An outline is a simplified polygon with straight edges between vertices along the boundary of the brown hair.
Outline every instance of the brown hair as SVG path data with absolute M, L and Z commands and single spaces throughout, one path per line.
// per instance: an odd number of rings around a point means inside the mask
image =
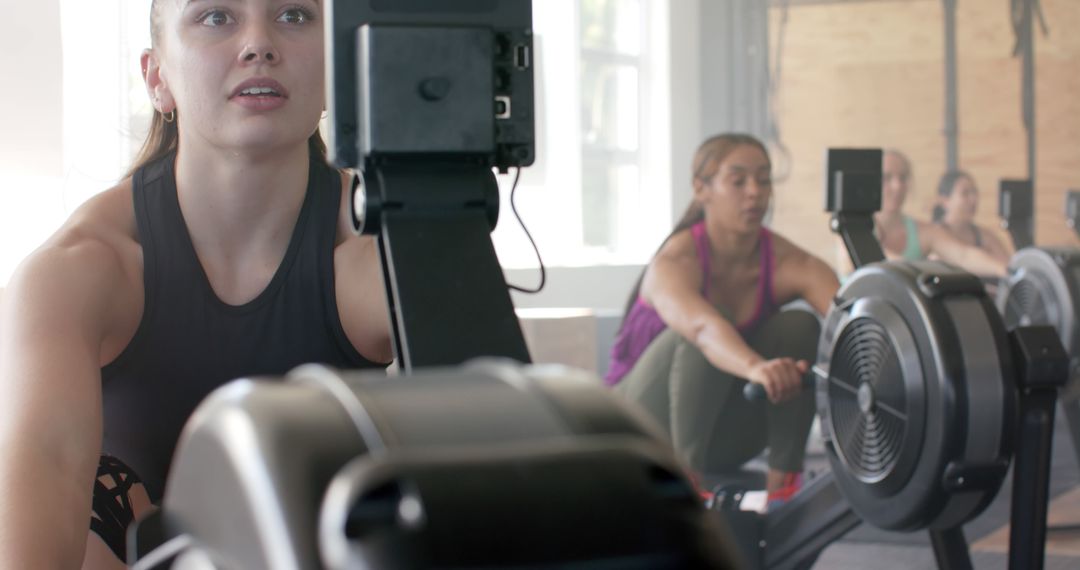
M 162 113 L 155 108 L 152 116 L 148 134 L 124 178 L 130 177 L 139 169 L 149 163 L 156 161 L 177 148 L 179 136 L 177 121 L 166 122 Z M 151 44 L 154 49 L 160 44 L 160 0 L 152 0 L 150 14 Z M 309 152 L 313 155 L 326 158 L 326 145 L 317 129 L 308 139 Z
M 741 146 L 752 146 L 758 148 L 768 159 L 769 154 L 763 143 L 752 135 L 737 133 L 727 133 L 713 136 L 705 140 L 697 149 L 692 164 L 693 185 L 695 189 L 701 184 L 707 184 L 717 172 L 722 162 L 732 151 Z M 656 252 L 674 235 L 693 226 L 704 219 L 704 209 L 697 200 L 692 200 L 674 228 L 662 242 Z M 620 331 L 625 324 L 626 318 L 640 294 L 645 269 L 643 269 L 637 280 L 625 305 Z
M 894 156 L 902 161 L 907 170 L 909 184 L 913 173 L 913 168 L 912 163 L 908 156 L 903 152 L 895 148 L 887 148 L 883 150 L 882 162 L 882 169 L 884 170 L 884 159 L 888 156 Z M 884 181 L 884 172 L 883 173 L 883 183 Z
M 962 170 L 947 171 L 939 180 L 938 189 L 938 195 L 939 203 L 935 205 L 932 214 L 932 218 L 934 222 L 941 222 L 945 219 L 946 211 L 944 205 L 940 203 L 940 200 L 945 199 L 951 196 L 958 181 L 965 179 L 975 182 L 970 174 Z

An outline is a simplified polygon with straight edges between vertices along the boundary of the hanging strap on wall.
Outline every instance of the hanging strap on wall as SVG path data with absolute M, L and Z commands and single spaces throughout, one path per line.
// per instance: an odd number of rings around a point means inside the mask
M 1028 176 L 1034 187 L 1036 178 L 1036 115 L 1034 37 L 1033 29 L 1034 19 L 1038 21 L 1044 37 L 1050 35 L 1042 9 L 1040 0 L 1010 0 L 1010 14 L 1016 40 L 1013 51 L 1013 56 L 1022 58 L 1022 77 L 1021 90 L 1022 120 L 1027 133 L 1027 146 Z

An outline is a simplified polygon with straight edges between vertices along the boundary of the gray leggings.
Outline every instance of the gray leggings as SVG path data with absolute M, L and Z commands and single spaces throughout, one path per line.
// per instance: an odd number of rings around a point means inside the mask
M 736 469 L 768 447 L 769 468 L 787 472 L 802 471 L 807 439 L 815 411 L 813 390 L 804 390 L 796 397 L 778 405 L 762 402 L 747 402 L 741 394 L 746 381 L 719 370 L 707 362 L 699 349 L 669 328 L 652 342 L 629 373 L 617 385 L 616 390 L 648 411 L 667 431 L 677 452 L 695 472 L 705 475 L 721 474 Z M 821 327 L 816 316 L 804 310 L 786 310 L 773 315 L 748 339 L 750 346 L 765 358 L 789 357 L 814 361 Z

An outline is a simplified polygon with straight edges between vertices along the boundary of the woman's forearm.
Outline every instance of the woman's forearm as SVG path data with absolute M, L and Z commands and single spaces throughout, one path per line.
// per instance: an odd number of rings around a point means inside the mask
M 755 351 L 747 344 L 738 331 L 732 324 L 718 315 L 716 318 L 706 320 L 691 340 L 699 349 L 710 363 L 717 368 L 741 378 L 746 378 L 753 367 L 765 359 Z
M 71 477 L 62 476 L 62 470 L 50 454 L 43 453 L 40 444 L 29 444 L 30 438 L 4 446 L 5 457 L 0 468 L 0 483 L 6 491 L 0 505 L 5 515 L 0 518 L 0 557 L 5 568 L 45 568 L 76 569 L 81 568 L 89 526 L 89 485 L 75 485 Z M 73 504 L 86 503 L 85 516 L 74 516 Z M 34 474 L 29 481 L 25 475 Z
M 963 254 L 953 262 L 964 269 L 977 275 L 984 276 L 1000 276 L 1005 274 L 1007 270 L 1007 262 L 997 258 L 984 250 L 979 248 L 970 247 L 965 249 Z

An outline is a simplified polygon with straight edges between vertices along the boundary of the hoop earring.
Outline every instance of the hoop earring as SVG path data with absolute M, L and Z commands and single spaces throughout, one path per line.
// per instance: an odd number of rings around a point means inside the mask
M 167 113 L 162 113 L 163 120 L 167 123 L 173 123 L 175 120 L 175 110 L 171 110 Z

